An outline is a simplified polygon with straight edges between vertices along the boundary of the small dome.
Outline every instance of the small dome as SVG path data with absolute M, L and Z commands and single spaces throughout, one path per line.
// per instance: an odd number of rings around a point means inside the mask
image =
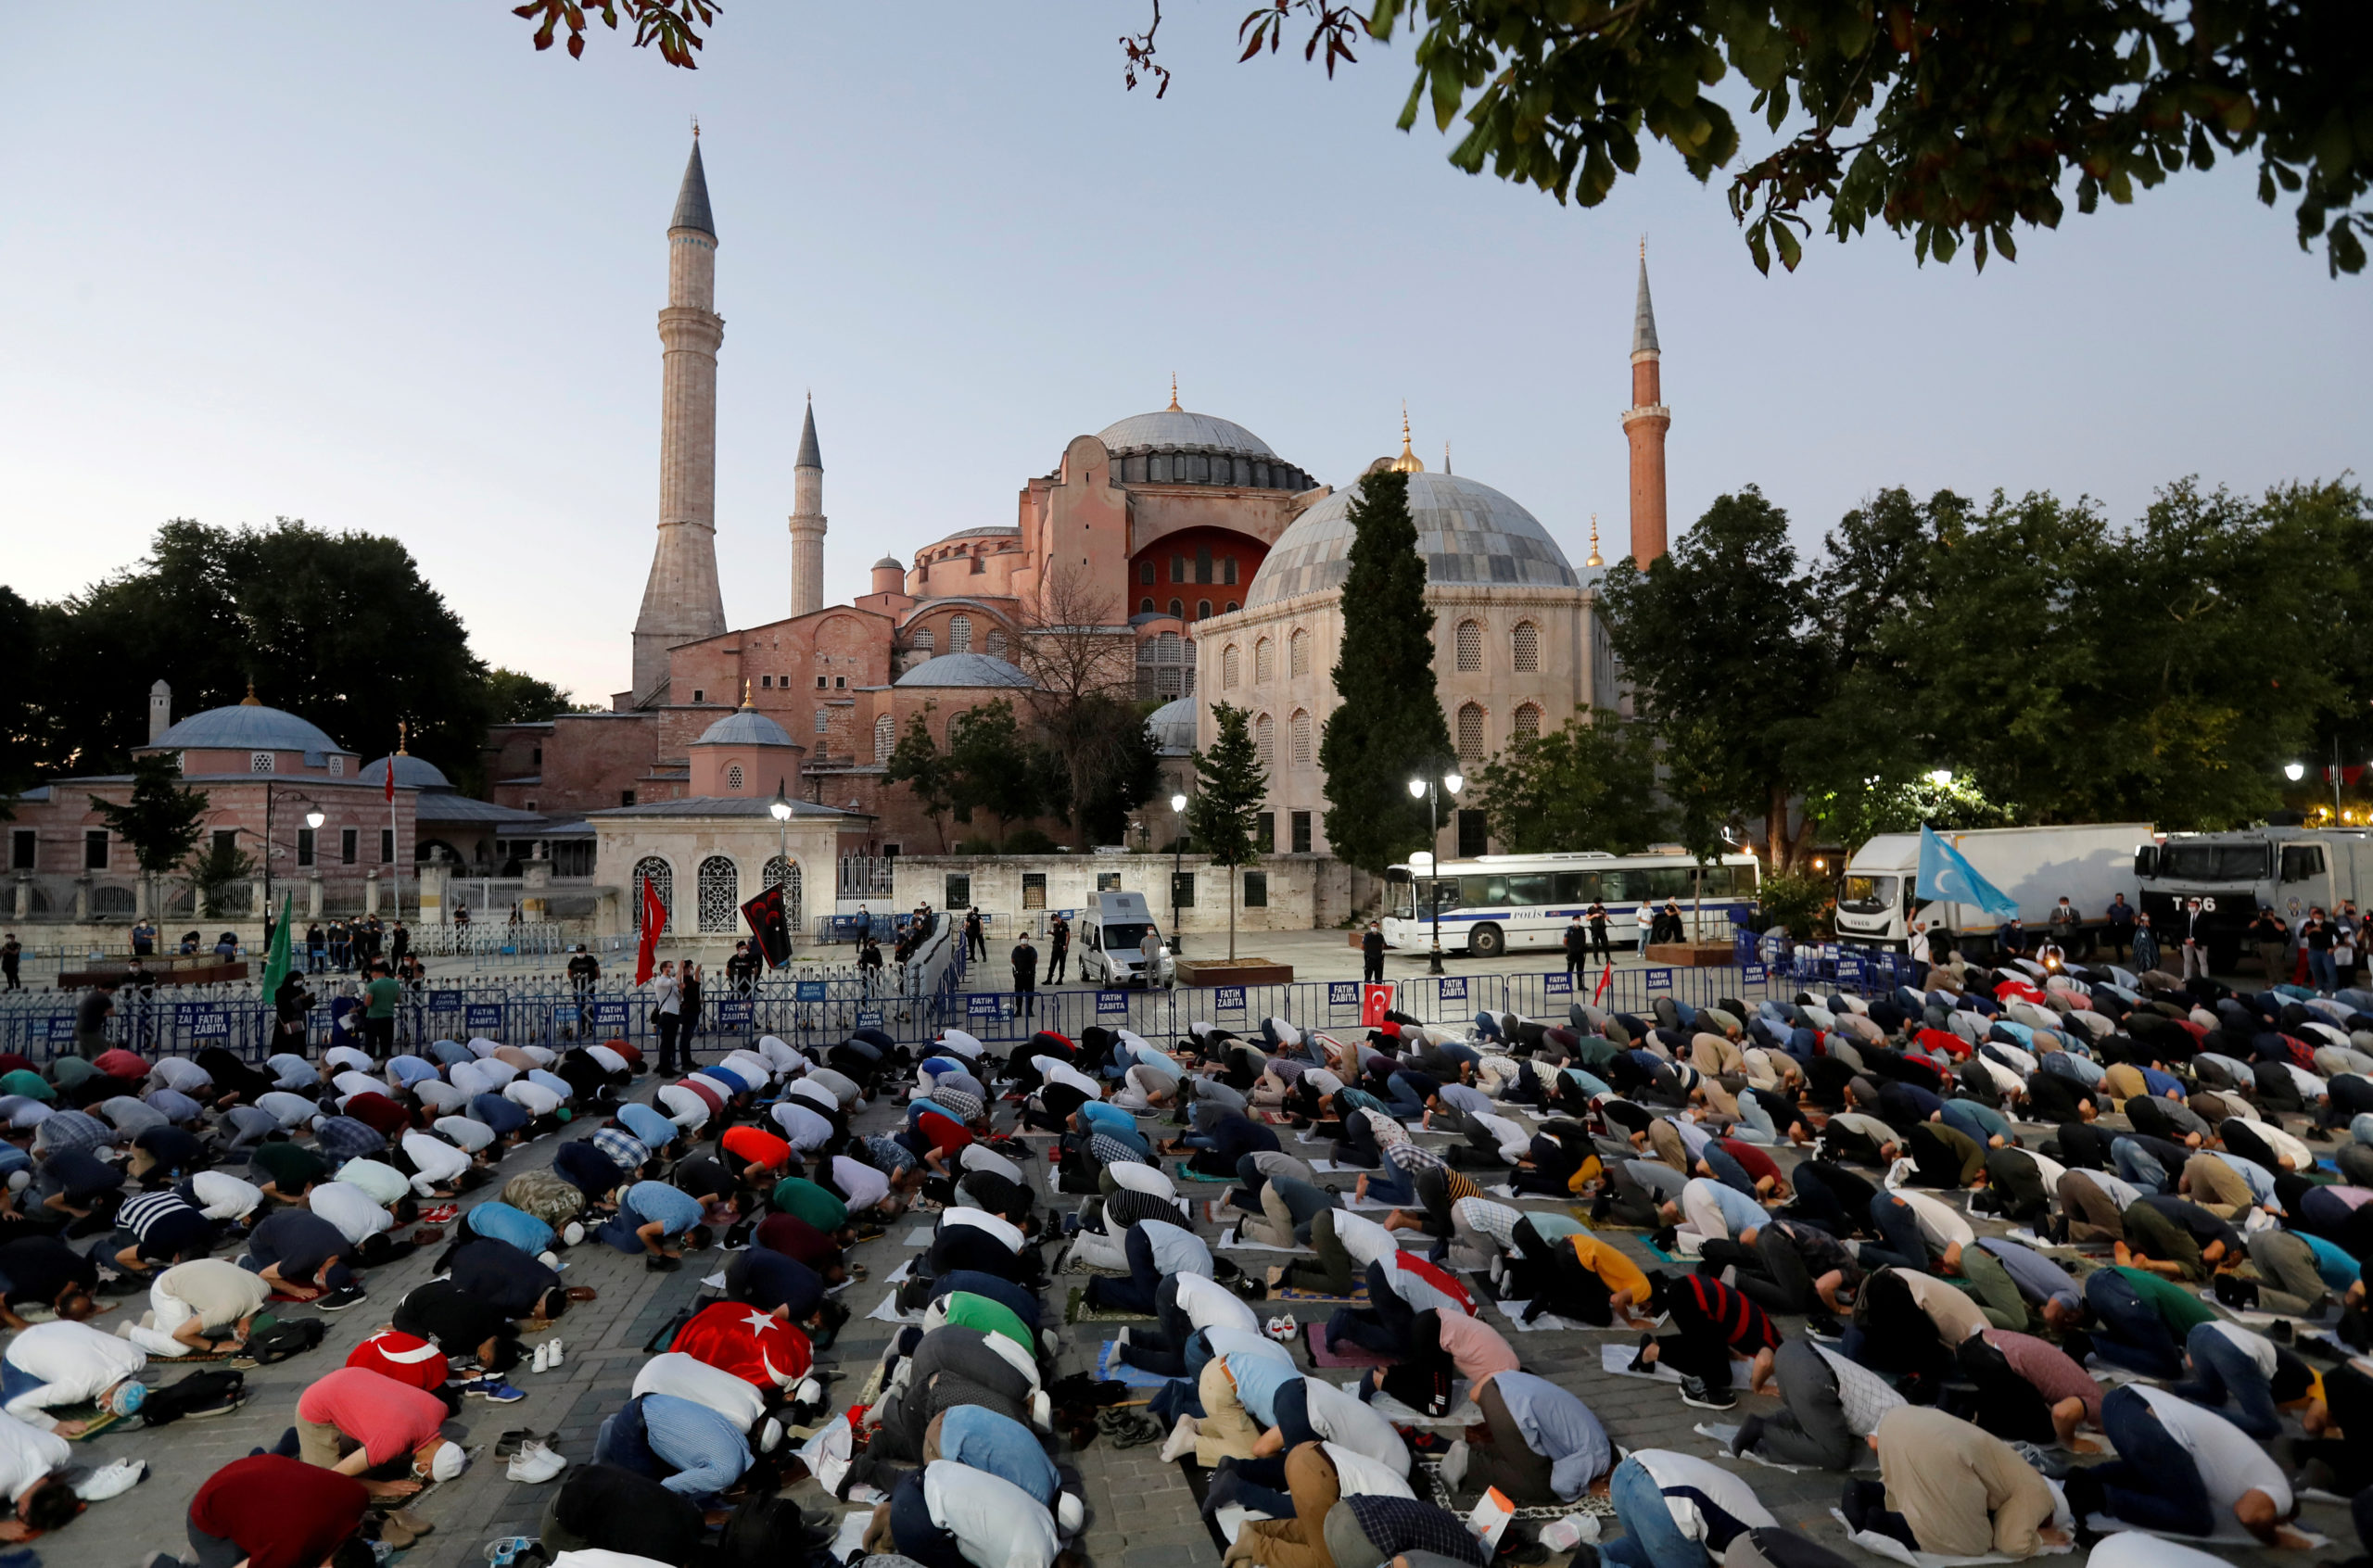
M 450 790 L 454 788 L 448 778 L 434 765 L 419 757 L 404 752 L 378 759 L 364 765 L 358 776 L 362 783 L 383 786 L 390 762 L 395 765 L 395 781 L 398 786 L 427 790 Z
M 1408 476 L 1409 505 L 1430 584 L 1494 585 L 1579 588 L 1580 581 L 1549 532 L 1522 507 L 1498 490 L 1463 476 L 1415 472 Z M 1359 488 L 1355 486 L 1324 499 L 1300 516 L 1275 543 L 1245 595 L 1247 611 L 1312 592 L 1341 588 L 1349 575 L 1348 552 L 1355 532 L 1346 514 Z
M 1117 456 L 1141 449 L 1159 448 L 1205 449 L 1237 455 L 1269 458 L 1276 456 L 1266 443 L 1241 425 L 1220 417 L 1186 411 L 1174 408 L 1123 418 L 1098 434 L 1109 451 Z
M 175 724 L 144 750 L 220 749 L 341 752 L 345 750 L 318 727 L 288 712 L 250 702 L 201 711 Z
M 944 654 L 922 662 L 897 678 L 894 685 L 899 688 L 1031 688 L 1034 683 L 1021 668 L 1003 659 L 983 653 L 963 652 Z
M 775 720 L 751 708 L 742 708 L 713 724 L 694 743 L 702 745 L 748 745 L 789 747 L 795 744 L 789 733 Z
M 1162 705 L 1147 716 L 1146 724 L 1147 733 L 1157 752 L 1162 755 L 1186 755 L 1193 751 L 1196 735 L 1196 701 L 1192 698 L 1181 698 Z
M 890 570 L 903 573 L 905 569 L 902 563 L 894 556 L 886 556 L 873 564 L 872 570 Z

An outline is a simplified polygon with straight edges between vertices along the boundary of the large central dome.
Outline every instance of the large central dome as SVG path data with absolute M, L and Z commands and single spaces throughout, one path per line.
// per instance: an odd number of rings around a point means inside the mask
M 1113 455 L 1161 449 L 1198 449 L 1267 458 L 1276 455 L 1265 442 L 1238 424 L 1218 417 L 1173 408 L 1124 418 L 1098 432 L 1098 437 Z
M 1131 416 L 1110 424 L 1097 435 L 1111 455 L 1113 478 L 1123 484 L 1208 485 L 1298 492 L 1315 487 L 1317 482 L 1305 471 L 1278 458 L 1267 443 L 1241 425 L 1220 417 L 1185 411 L 1174 404 L 1167 409 Z
M 1579 588 L 1580 579 L 1547 530 L 1520 505 L 1495 489 L 1466 477 L 1420 472 L 1408 474 L 1408 499 L 1429 583 Z M 1309 593 L 1341 589 L 1349 575 L 1348 553 L 1355 532 L 1346 514 L 1357 486 L 1328 496 L 1297 519 L 1275 542 L 1249 588 L 1245 602 L 1247 611 Z

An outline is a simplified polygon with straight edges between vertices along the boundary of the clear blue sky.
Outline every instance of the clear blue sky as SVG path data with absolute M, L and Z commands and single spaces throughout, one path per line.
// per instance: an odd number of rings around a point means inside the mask
M 1448 168 L 1440 136 L 1391 128 L 1408 77 L 1405 44 L 1326 81 L 1294 57 L 1233 64 L 1239 0 L 1174 4 L 1161 38 L 1176 80 L 1165 100 L 1123 92 L 1116 34 L 1139 24 L 1136 0 L 1034 6 L 732 4 L 692 74 L 597 30 L 584 61 L 540 54 L 500 2 L 19 7 L 0 70 L 0 295 L 12 302 L 0 365 L 0 577 L 30 597 L 60 596 L 134 559 L 164 517 L 236 524 L 286 515 L 404 538 L 489 656 L 598 697 L 622 685 L 654 522 L 663 232 L 698 112 L 720 235 L 719 550 L 729 617 L 746 626 L 783 613 L 793 462 L 803 395 L 813 388 L 827 468 L 828 597 L 863 592 L 867 565 L 974 524 L 1013 522 L 1016 492 L 1076 435 L 1163 403 L 1174 370 L 1186 407 L 1234 418 L 1335 484 L 1393 446 L 1405 396 L 1421 455 L 1504 489 L 1581 559 L 1594 511 L 1615 556 L 1625 539 L 1624 406 L 1636 240 L 1647 232 L 1662 340 L 1675 531 L 1723 490 L 1754 481 L 1793 513 L 1805 544 L 1878 487 L 2090 493 L 2121 519 L 2181 474 L 2245 489 L 2363 466 L 2373 413 L 2360 362 L 2373 334 L 2373 281 L 2332 281 L 2231 167 L 2022 242 L 2018 265 L 1920 269 L 1892 237 L 1811 245 L 1796 277 L 1755 273 L 1721 199 L 1662 154 L 1595 212 Z

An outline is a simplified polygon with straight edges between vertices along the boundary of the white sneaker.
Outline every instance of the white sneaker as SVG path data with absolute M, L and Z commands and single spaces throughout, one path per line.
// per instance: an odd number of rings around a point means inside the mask
M 1438 1472 L 1444 1485 L 1454 1492 L 1458 1488 L 1468 1467 L 1471 1453 L 1466 1441 L 1462 1439 L 1452 1443 L 1439 1463 Z
M 1129 1328 L 1124 1326 L 1116 1331 L 1114 1340 L 1117 1347 L 1124 1347 L 1130 1344 L 1131 1333 Z
M 149 1468 L 145 1461 L 127 1459 L 101 1467 L 74 1487 L 76 1495 L 87 1503 L 104 1500 L 130 1490 L 147 1475 Z
M 539 1344 L 533 1351 L 530 1371 L 539 1373 L 548 1370 L 550 1347 L 548 1344 Z
M 518 1453 L 510 1461 L 506 1475 L 511 1481 L 539 1485 L 556 1477 L 567 1466 L 567 1460 L 543 1443 L 532 1440 L 524 1444 Z
M 556 1338 L 547 1343 L 548 1358 L 545 1370 L 557 1370 L 563 1365 L 564 1352 L 563 1342 Z
M 1176 1462 L 1193 1451 L 1199 1435 L 1198 1420 L 1192 1416 L 1181 1415 L 1159 1455 L 1164 1462 Z

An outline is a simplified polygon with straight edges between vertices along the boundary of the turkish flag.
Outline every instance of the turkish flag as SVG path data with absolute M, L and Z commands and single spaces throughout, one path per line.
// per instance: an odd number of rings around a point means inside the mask
M 1612 973 L 1611 959 L 1605 967 L 1598 983 L 1594 989 L 1593 1001 L 1595 1005 L 1605 995 L 1611 984 Z
M 392 805 L 395 793 L 393 760 L 390 757 L 386 771 L 384 795 L 387 803 Z
M 646 877 L 641 879 L 641 933 L 638 954 L 635 984 L 640 985 L 648 981 L 655 971 L 655 952 L 660 931 L 666 919 L 667 912 L 650 879 Z
M 1386 1022 L 1385 1015 L 1391 1008 L 1395 986 L 1389 983 L 1364 983 L 1361 990 L 1361 1021 L 1363 1028 L 1380 1029 Z
M 806 1375 L 812 1364 L 812 1350 L 806 1335 L 795 1325 L 746 1304 L 717 1301 L 679 1328 L 669 1347 L 765 1390 L 786 1388 Z
M 791 942 L 781 885 L 776 883 L 741 906 L 741 912 L 751 929 L 758 950 L 769 967 L 779 967 L 787 963 L 791 955 Z

